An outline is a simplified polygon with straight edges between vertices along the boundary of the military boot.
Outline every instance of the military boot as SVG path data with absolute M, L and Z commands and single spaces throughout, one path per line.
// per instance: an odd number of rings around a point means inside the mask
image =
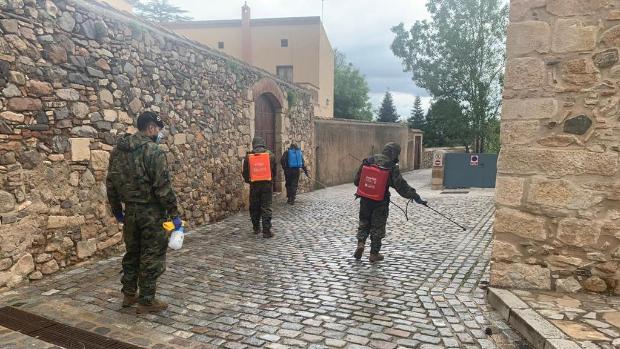
M 260 227 L 256 227 L 256 225 L 253 229 L 254 234 L 256 234 L 256 235 L 260 233 L 261 232 L 261 228 Z
M 136 311 L 138 315 L 139 314 L 156 313 L 164 310 L 168 308 L 168 304 L 162 301 L 155 299 L 150 303 L 148 304 L 138 304 Z
M 123 308 L 129 307 L 137 303 L 138 301 L 138 296 L 134 294 L 132 295 L 124 294 L 122 305 Z
M 362 256 L 365 246 L 365 242 L 359 241 L 358 240 L 357 248 L 355 251 L 354 255 L 353 255 L 355 259 L 360 260 Z
M 384 256 L 382 254 L 378 253 L 371 253 L 369 256 L 369 261 L 372 263 L 384 260 Z
M 267 228 L 263 230 L 263 238 L 271 238 L 273 237 L 273 233 L 272 233 L 270 228 Z

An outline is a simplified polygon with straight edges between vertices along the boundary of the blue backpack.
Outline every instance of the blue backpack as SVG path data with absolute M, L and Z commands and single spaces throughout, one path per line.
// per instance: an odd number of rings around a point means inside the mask
M 303 168 L 304 165 L 303 160 L 302 151 L 299 149 L 289 149 L 288 152 L 288 167 L 291 168 Z

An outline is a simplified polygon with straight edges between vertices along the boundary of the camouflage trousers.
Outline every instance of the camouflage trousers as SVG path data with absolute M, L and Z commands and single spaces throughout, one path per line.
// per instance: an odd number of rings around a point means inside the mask
M 126 207 L 125 220 L 123 233 L 126 251 L 122 261 L 123 273 L 122 280 L 122 292 L 127 295 L 135 295 L 139 292 L 139 303 L 148 305 L 155 298 L 157 278 L 162 275 L 166 268 L 165 262 L 168 242 L 168 236 L 161 225 L 166 219 L 165 211 L 154 205 L 133 205 Z
M 271 182 L 262 182 L 260 183 L 252 183 L 250 186 L 250 213 L 251 219 L 254 229 L 261 229 L 261 219 L 262 221 L 262 229 L 271 229 L 272 211 L 272 204 L 273 186 Z
M 389 202 L 377 202 L 363 198 L 361 198 L 359 218 L 359 224 L 357 236 L 358 242 L 365 242 L 370 235 L 371 243 L 371 249 L 370 253 L 374 254 L 379 253 L 382 245 L 381 240 L 385 237 L 386 231 L 386 225 L 389 214 Z
M 288 200 L 294 201 L 296 197 L 300 175 L 300 169 L 286 169 L 285 172 L 285 184 L 287 196 Z

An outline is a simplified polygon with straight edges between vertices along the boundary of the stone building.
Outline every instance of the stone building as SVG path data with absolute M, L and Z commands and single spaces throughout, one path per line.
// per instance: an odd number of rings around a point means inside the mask
M 98 254 L 102 255 L 122 248 L 120 231 L 107 207 L 104 181 L 110 151 L 119 135 L 134 131 L 135 118 L 143 110 L 159 111 L 169 127 L 164 145 L 184 218 L 196 225 L 220 219 L 244 208 L 247 189 L 240 174 L 241 162 L 257 129 L 273 134 L 276 156 L 293 140 L 305 148 L 309 168 L 313 169 L 313 107 L 307 91 L 256 68 L 184 39 L 162 28 L 154 27 L 98 2 L 79 0 L 0 0 L 0 287 L 12 287 Z M 308 190 L 309 182 L 302 182 L 302 190 Z
M 241 19 L 229 20 L 192 21 L 162 24 L 178 33 L 263 69 L 284 79 L 301 85 L 312 91 L 315 103 L 315 116 L 333 118 L 334 88 L 334 68 L 335 62 L 334 53 L 320 17 L 258 18 L 251 18 L 251 9 L 246 3 L 241 10 Z
M 620 294 L 620 174 L 618 165 L 620 146 L 620 66 L 618 62 L 618 48 L 620 44 L 620 2 L 608 0 L 511 0 L 508 51 L 502 120 L 502 149 L 498 165 L 497 206 L 491 282 L 494 286 L 565 291 L 572 292 L 582 290 Z

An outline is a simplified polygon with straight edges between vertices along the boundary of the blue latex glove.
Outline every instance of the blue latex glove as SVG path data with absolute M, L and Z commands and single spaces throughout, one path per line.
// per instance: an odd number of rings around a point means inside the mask
M 124 219 L 125 219 L 124 215 L 122 211 L 118 211 L 120 212 L 115 212 L 114 215 L 116 219 L 119 223 L 124 223 Z
M 418 195 L 416 194 L 417 195 L 413 197 L 413 200 L 418 204 L 422 205 L 427 206 L 428 202 L 424 200 Z
M 183 223 L 180 217 L 177 216 L 172 219 L 172 221 L 174 225 L 176 230 L 177 230 L 182 227 Z

